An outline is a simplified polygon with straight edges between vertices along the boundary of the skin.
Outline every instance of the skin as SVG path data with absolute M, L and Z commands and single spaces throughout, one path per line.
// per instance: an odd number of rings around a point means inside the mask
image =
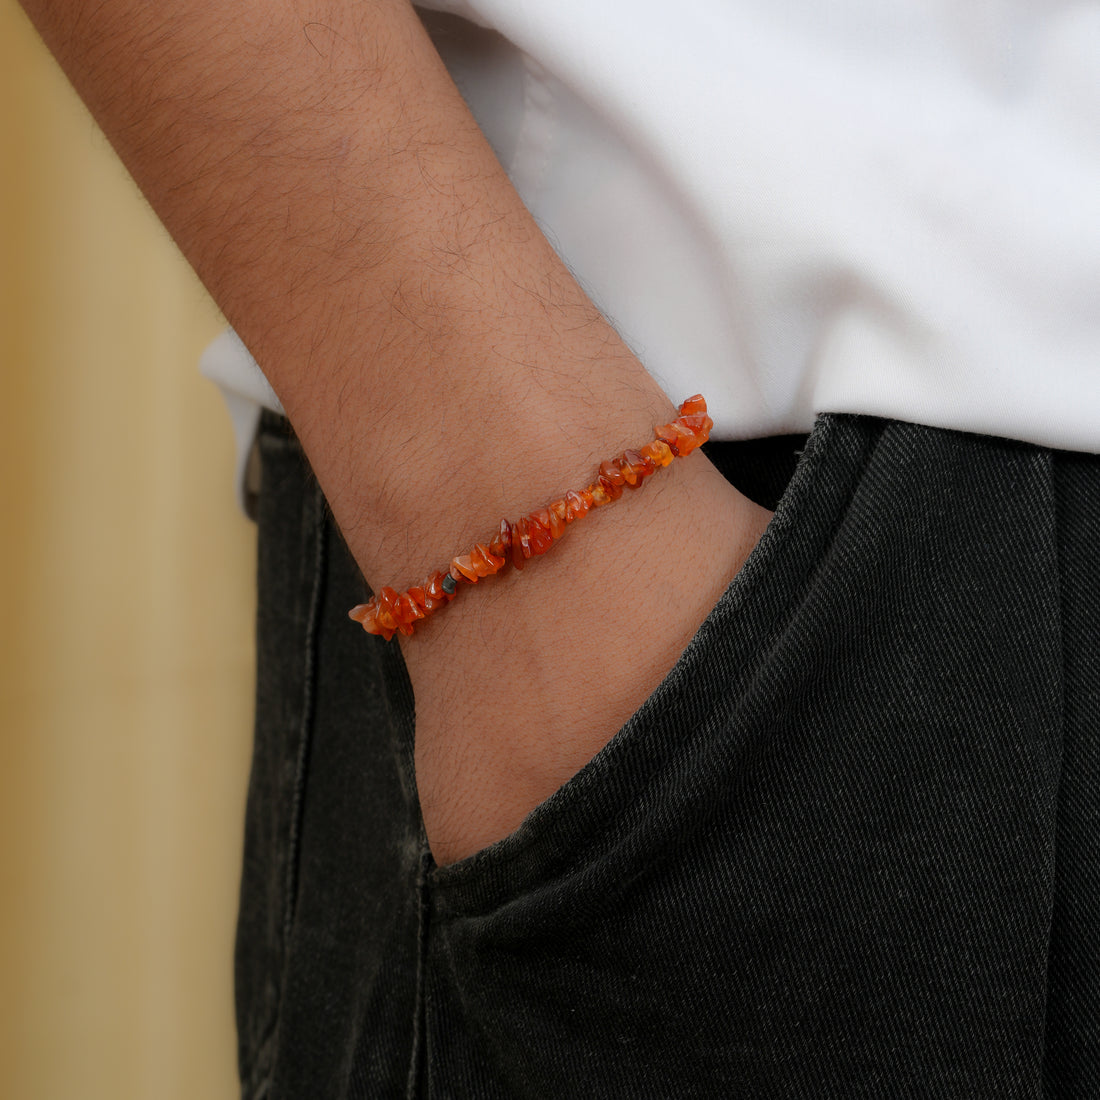
M 583 293 L 535 225 L 470 116 L 410 6 L 402 0 L 157 0 L 22 0 L 25 9 L 163 222 L 258 361 L 283 403 L 367 583 L 404 589 L 513 518 L 590 481 L 599 461 L 651 439 L 653 426 L 676 415 L 666 396 Z M 771 515 L 737 493 L 698 452 L 652 477 L 644 489 L 590 515 L 543 559 L 483 582 L 400 642 L 415 694 L 417 779 L 425 827 L 437 863 L 453 862 L 504 836 L 597 752 L 658 685 L 756 543 Z

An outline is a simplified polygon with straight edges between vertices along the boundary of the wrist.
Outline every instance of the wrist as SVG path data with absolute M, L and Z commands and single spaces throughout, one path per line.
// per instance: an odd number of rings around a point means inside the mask
M 601 460 L 651 441 L 654 426 L 676 416 L 673 406 L 635 360 L 627 370 L 611 366 L 596 378 L 585 379 L 579 366 L 573 389 L 564 388 L 569 366 L 563 364 L 550 391 L 534 385 L 530 374 L 493 372 L 493 388 L 483 388 L 480 377 L 424 415 L 415 415 L 416 403 L 402 403 L 392 417 L 381 416 L 354 440 L 340 440 L 332 431 L 305 443 L 339 525 L 370 586 L 376 591 L 384 584 L 403 589 L 419 581 L 477 542 L 488 542 L 504 518 L 514 519 L 591 482 Z M 657 491 L 647 484 L 646 496 Z
M 586 518 L 583 525 L 569 531 L 545 558 L 533 559 L 523 574 L 503 574 L 417 627 L 414 637 L 400 639 L 417 706 L 417 769 L 424 820 L 439 863 L 461 857 L 515 829 L 526 814 L 584 765 L 658 686 L 755 545 L 770 515 L 736 492 L 701 454 L 669 467 L 640 491 Z

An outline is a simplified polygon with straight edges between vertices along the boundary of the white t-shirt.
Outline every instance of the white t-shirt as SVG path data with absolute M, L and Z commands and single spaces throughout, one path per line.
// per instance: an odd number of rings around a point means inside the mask
M 525 202 L 578 279 L 675 402 L 696 391 L 706 394 L 719 439 L 809 430 L 818 411 L 865 413 L 1100 453 L 1100 0 L 675 0 L 426 0 L 424 18 L 467 101 Z M 240 398 L 245 437 L 256 401 L 277 409 L 275 398 L 239 342 L 227 335 L 204 356 L 204 369 Z

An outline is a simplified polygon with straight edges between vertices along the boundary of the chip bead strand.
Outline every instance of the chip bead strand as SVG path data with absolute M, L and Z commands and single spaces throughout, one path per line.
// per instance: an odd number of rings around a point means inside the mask
M 694 395 L 682 403 L 676 419 L 655 429 L 655 439 L 636 450 L 630 449 L 600 464 L 595 480 L 584 489 L 566 491 L 564 496 L 514 521 L 503 519 L 497 532 L 491 538 L 454 557 L 449 565 L 432 573 L 425 581 L 401 593 L 385 585 L 366 603 L 351 609 L 348 617 L 360 623 L 368 633 L 382 636 L 388 642 L 396 632 L 411 636 L 414 625 L 454 600 L 461 588 L 504 570 L 510 564 L 521 571 L 531 558 L 545 554 L 565 532 L 568 526 L 587 515 L 592 508 L 602 507 L 621 498 L 625 489 L 638 490 L 654 472 L 671 464 L 674 458 L 688 455 L 707 440 L 713 424 L 702 395 Z

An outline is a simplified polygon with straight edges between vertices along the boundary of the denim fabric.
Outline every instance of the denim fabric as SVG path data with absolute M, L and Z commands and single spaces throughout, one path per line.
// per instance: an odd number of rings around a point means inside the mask
M 821 417 L 799 457 L 792 442 L 711 447 L 712 458 L 749 493 L 779 508 L 763 539 L 663 683 L 601 753 L 502 842 L 452 867 L 435 868 L 424 844 L 412 769 L 413 700 L 398 648 L 364 635 L 345 615 L 365 590 L 293 439 L 269 422 L 261 440 L 259 698 L 237 952 L 240 1057 L 244 1097 L 791 1097 L 1100 1098 L 1100 459 L 867 417 Z

